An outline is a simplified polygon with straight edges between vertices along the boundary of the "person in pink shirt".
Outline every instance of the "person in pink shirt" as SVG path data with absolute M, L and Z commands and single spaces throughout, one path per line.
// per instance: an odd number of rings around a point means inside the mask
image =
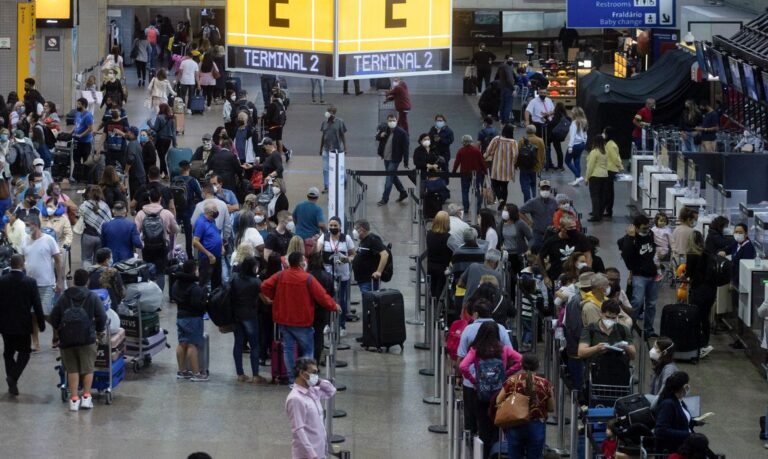
M 337 390 L 329 380 L 320 380 L 316 360 L 309 358 L 302 358 L 297 360 L 294 370 L 295 381 L 292 390 L 286 400 L 286 413 L 290 421 L 292 434 L 292 459 L 324 459 L 328 450 L 327 435 L 324 424 L 323 409 L 321 401 L 333 397 Z

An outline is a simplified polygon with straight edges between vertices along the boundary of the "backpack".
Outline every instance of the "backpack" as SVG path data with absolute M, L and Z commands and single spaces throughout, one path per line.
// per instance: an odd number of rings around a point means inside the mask
M 56 243 L 58 244 L 57 234 L 53 228 L 42 226 L 41 229 L 42 233 L 46 234 L 53 238 Z
M 0 270 L 10 269 L 11 261 L 12 256 L 17 253 L 13 247 L 5 232 L 0 232 Z
M 46 126 L 43 126 L 43 132 L 45 140 L 45 143 L 49 150 L 50 149 L 54 149 L 56 144 L 57 138 L 56 136 L 50 128 Z
M 23 175 L 27 175 L 34 171 L 33 161 L 39 157 L 39 155 L 31 145 L 25 142 L 20 142 L 14 144 L 9 155 L 8 161 L 10 164 L 10 168 L 12 175 L 16 176 Z
M 732 262 L 726 258 L 718 255 L 712 255 L 708 257 L 707 264 L 707 277 L 719 287 L 729 284 L 731 282 Z
M 156 213 L 146 213 L 144 220 L 142 222 L 142 226 L 141 231 L 143 236 L 144 250 L 158 250 L 165 249 L 166 245 L 165 236 L 165 230 L 162 218 L 160 216 L 160 212 Z
M 231 281 L 223 283 L 211 292 L 208 299 L 207 308 L 208 316 L 215 325 L 219 327 L 225 327 L 230 326 L 235 322 L 234 311 L 231 301 Z
M 385 251 L 387 251 L 388 257 L 386 264 L 380 278 L 382 282 L 388 282 L 392 279 L 394 271 L 394 265 L 392 251 L 392 244 L 390 243 L 386 245 Z
M 221 37 L 219 29 L 214 25 L 213 24 L 210 28 L 209 33 L 209 40 L 211 44 L 215 46 L 216 45 L 221 42 Z
M 446 340 L 446 349 L 451 359 L 455 361 L 458 357 L 457 353 L 460 342 L 461 335 L 469 322 L 463 319 L 458 319 L 451 324 Z
M 94 338 L 94 331 L 92 321 L 84 307 L 89 298 L 90 293 L 79 306 L 76 306 L 70 297 L 70 306 L 63 311 L 60 325 L 58 329 L 60 344 L 62 348 L 76 347 L 90 344 Z
M 190 195 L 188 181 L 183 178 L 183 176 L 176 176 L 171 183 L 171 190 L 175 206 L 181 210 L 185 210 L 188 205 L 192 201 Z
M 491 400 L 497 392 L 501 389 L 506 377 L 506 371 L 504 363 L 501 358 L 496 357 L 487 359 L 476 359 L 474 363 L 476 371 L 475 378 L 475 389 L 477 394 L 478 400 L 487 401 Z
M 519 149 L 516 165 L 519 169 L 527 171 L 533 170 L 535 168 L 538 161 L 538 148 L 527 139 L 523 139 L 522 145 Z

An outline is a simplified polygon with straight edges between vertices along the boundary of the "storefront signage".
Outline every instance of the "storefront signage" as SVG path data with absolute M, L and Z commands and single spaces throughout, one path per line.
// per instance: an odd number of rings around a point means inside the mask
M 567 0 L 567 23 L 570 28 L 671 28 L 676 27 L 675 0 Z
M 450 72 L 451 18 L 452 0 L 227 0 L 227 25 L 228 69 L 236 71 L 289 74 L 301 76 L 343 79 L 365 78 L 376 75 L 445 73 Z

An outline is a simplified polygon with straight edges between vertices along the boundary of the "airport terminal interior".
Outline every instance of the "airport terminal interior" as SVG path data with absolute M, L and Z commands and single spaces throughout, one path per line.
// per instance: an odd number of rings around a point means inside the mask
M 605 422 L 619 417 L 617 397 L 651 393 L 654 342 L 667 331 L 681 337 L 696 335 L 700 324 L 665 316 L 665 307 L 690 302 L 682 260 L 654 260 L 660 275 L 648 279 L 659 287 L 653 335 L 634 328 L 627 339 L 637 350 L 637 357 L 628 360 L 633 379 L 596 403 L 599 385 L 586 386 L 579 399 L 572 400 L 561 341 L 552 328 L 555 311 L 536 315 L 538 343 L 522 345 L 521 324 L 514 319 L 500 321 L 512 332 L 515 351 L 539 356 L 539 373 L 554 385 L 555 410 L 547 417 L 544 452 L 508 451 L 506 440 L 493 456 L 465 426 L 459 367 L 445 355 L 446 336 L 455 316 L 446 313 L 444 297 L 428 305 L 427 238 L 436 211 L 462 208 L 462 177 L 437 175 L 449 192 L 446 200 L 420 188 L 430 174 L 417 171 L 415 149 L 440 119 L 454 133 L 447 162 L 425 159 L 450 173 L 462 143 L 477 144 L 487 115 L 500 136 L 515 138 L 516 156 L 525 148 L 527 107 L 545 99 L 564 107 L 569 121 L 580 106 L 589 125 L 583 134 L 587 149 L 579 158 L 582 181 L 557 158 L 556 149 L 570 159 L 575 129 L 545 149 L 552 162 L 535 174 L 534 194 L 547 184 L 558 203 L 569 202 L 584 235 L 592 238 L 591 269 L 617 268 L 625 292 L 631 272 L 619 246 L 638 215 L 666 214 L 671 228 L 687 224 L 678 219 L 682 208 L 699 213 L 695 228 L 706 236 L 717 215 L 726 217 L 723 251 L 742 281 L 725 280 L 712 287 L 709 346 L 674 356 L 677 368 L 688 375 L 686 398 L 698 414 L 715 413 L 692 430 L 708 438 L 710 457 L 683 452 L 673 458 L 726 457 L 730 459 L 768 457 L 766 327 L 768 331 L 768 264 L 759 262 L 768 239 L 768 154 L 768 18 L 759 2 L 658 1 L 652 22 L 605 28 L 573 13 L 574 0 L 552 1 L 540 12 L 524 2 L 467 1 L 385 2 L 366 28 L 357 24 L 356 49 L 343 50 L 346 42 L 313 27 L 334 17 L 314 16 L 303 23 L 297 6 L 285 11 L 279 2 L 246 0 L 244 30 L 234 33 L 232 15 L 221 2 L 208 6 L 127 6 L 105 2 L 70 4 L 71 15 L 92 18 L 99 38 L 83 20 L 47 28 L 38 14 L 32 50 L 21 50 L 24 4 L 0 0 L 0 94 L 16 91 L 23 109 L 29 76 L 45 101 L 55 101 L 61 121 L 57 133 L 77 128 L 64 120 L 79 99 L 97 93 L 110 70 L 108 47 L 117 46 L 123 67 L 117 78 L 125 87 L 122 117 L 141 130 L 150 128 L 157 112 L 146 86 L 162 67 L 172 83 L 186 50 L 194 60 L 204 59 L 190 44 L 207 36 L 208 53 L 227 59 L 219 77 L 225 89 L 240 89 L 256 107 L 255 133 L 263 138 L 263 76 L 277 74 L 285 111 L 283 142 L 284 191 L 291 212 L 315 189 L 326 220 L 335 213 L 346 222 L 341 232 L 351 234 L 356 221 L 365 220 L 390 248 L 394 263 L 392 279 L 381 286 L 401 293 L 405 322 L 385 325 L 405 329 L 405 343 L 378 350 L 360 345 L 371 319 L 353 275 L 348 305 L 356 320 L 347 322 L 344 336 L 325 334 L 323 359 L 334 349 L 333 383 L 341 388 L 332 399 L 336 416 L 316 435 L 333 437 L 327 457 L 370 459 L 524 457 L 665 458 L 672 453 L 638 448 L 606 453 Z M 233 337 L 205 317 L 208 377 L 203 382 L 177 377 L 178 305 L 172 299 L 167 276 L 158 322 L 168 344 L 146 359 L 131 350 L 130 343 L 114 356 L 126 365 L 107 391 L 94 394 L 93 409 L 71 411 L 59 376 L 60 355 L 49 324 L 17 382 L 18 396 L 0 387 L 0 458 L 185 458 L 198 451 L 216 458 L 307 458 L 296 453 L 297 423 L 286 413 L 286 398 L 298 390 L 287 385 L 239 382 L 233 361 Z M 392 143 L 380 149 L 377 134 L 387 130 L 387 116 L 403 112 L 385 97 L 398 83 L 409 91 L 407 161 L 399 166 L 408 198 L 381 199 L 386 179 L 381 153 L 392 154 Z M 0 150 L 5 168 L 1 181 L 9 201 L 0 260 L 9 268 L 11 251 L 4 251 L 17 203 L 23 206 L 27 180 L 4 151 L 2 128 L 22 127 L 24 114 L 14 105 L 0 108 Z M 224 121 L 224 91 L 199 113 L 190 103 L 170 119 L 185 121 L 173 147 L 195 151 Z M 324 191 L 321 128 L 332 106 L 346 126 L 344 161 L 337 192 Z M 312 37 L 285 39 L 284 62 L 265 58 L 272 47 L 259 42 L 261 23 L 271 31 L 282 15 L 312 31 Z M 429 2 L 429 34 L 447 21 L 447 35 L 421 36 L 383 29 L 387 39 L 360 38 L 363 32 L 377 33 L 375 19 L 413 23 Z M 602 181 L 590 156 L 603 154 L 594 142 L 608 125 L 615 129 L 622 170 Z M 175 36 L 187 29 L 189 44 L 156 36 L 165 50 L 134 53 L 136 32 L 144 35 L 157 16 L 167 18 Z M 74 177 L 76 168 L 68 159 L 60 189 L 79 206 L 95 179 Z M 502 221 L 499 193 L 486 182 L 469 196 L 499 226 Z M 61 253 L 64 275 L 84 267 L 82 236 L 75 233 L 70 249 Z M 755 260 L 733 256 L 740 222 L 757 250 Z M 481 84 L 489 50 L 493 78 L 510 66 L 511 83 Z M 519 173 L 513 171 L 506 204 L 525 205 Z M 610 217 L 590 212 L 610 186 L 615 196 Z M 506 282 L 500 290 L 518 314 L 524 314 L 520 293 Z M 344 22 L 364 15 L 361 7 L 338 15 L 340 37 L 352 29 Z M 144 83 L 137 78 L 137 56 L 156 63 Z M 625 411 L 613 429 L 629 431 L 642 422 Z M 50 155 L 72 155 L 72 143 L 59 138 Z M 259 373 L 270 381 L 274 363 L 268 351 Z M 474 207 L 462 215 L 468 225 L 480 225 Z M 630 295 L 632 319 L 648 328 Z M 331 376 L 324 360 L 318 370 L 321 380 Z M 106 110 L 96 104 L 94 130 Z M 249 17 L 250 6 L 263 9 L 264 17 Z M 175 242 L 182 247 L 191 235 L 179 233 Z M 7 48 L 2 29 L 13 22 Z M 95 92 L 85 88 L 89 76 L 96 77 Z M 503 261 L 497 270 L 516 279 L 507 266 Z M 346 199 L 340 205 L 328 202 L 337 193 Z M 664 7 L 676 17 L 669 27 Z M 491 427 L 493 443 L 499 441 L 497 427 Z M 542 124 L 549 137 L 556 126 Z M 249 353 L 242 360 L 248 375 Z M 309 39 L 313 49 L 299 47 Z M 0 299 L 0 310 L 12 307 Z

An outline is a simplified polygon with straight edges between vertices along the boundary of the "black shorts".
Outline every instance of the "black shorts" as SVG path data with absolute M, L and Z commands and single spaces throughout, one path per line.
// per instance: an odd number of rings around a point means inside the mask
M 278 141 L 282 141 L 283 131 L 283 127 L 270 127 L 266 135 L 273 139 L 271 140 Z

